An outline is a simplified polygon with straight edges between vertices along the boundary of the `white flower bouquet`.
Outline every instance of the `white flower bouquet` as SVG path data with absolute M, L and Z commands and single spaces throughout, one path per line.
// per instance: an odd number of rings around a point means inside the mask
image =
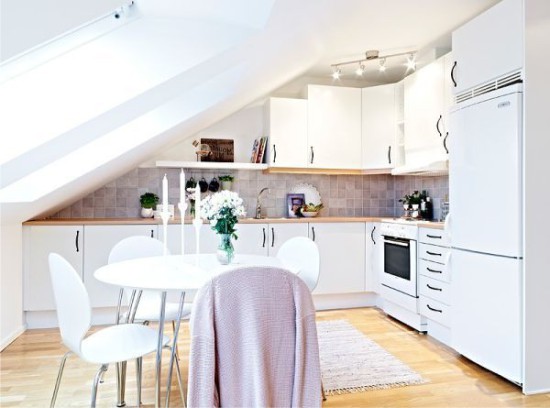
M 246 215 L 242 198 L 235 192 L 224 190 L 210 195 L 200 202 L 201 217 L 210 220 L 211 228 L 219 234 L 229 234 L 237 240 L 235 225 L 238 221 L 238 218 Z

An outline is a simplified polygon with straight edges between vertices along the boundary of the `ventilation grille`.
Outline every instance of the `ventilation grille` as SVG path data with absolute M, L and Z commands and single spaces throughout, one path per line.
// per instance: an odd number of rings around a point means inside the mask
M 507 75 L 487 83 L 471 89 L 467 91 L 460 94 L 456 95 L 455 99 L 456 103 L 459 103 L 475 97 L 481 95 L 488 93 L 493 91 L 513 84 L 522 82 L 522 71 L 520 70 Z

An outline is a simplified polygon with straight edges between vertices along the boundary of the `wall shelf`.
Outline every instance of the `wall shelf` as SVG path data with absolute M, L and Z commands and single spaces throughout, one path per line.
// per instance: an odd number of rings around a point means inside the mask
M 167 168 L 178 168 L 201 169 L 214 169 L 245 170 L 264 170 L 268 168 L 268 164 L 261 164 L 241 162 L 207 162 L 185 161 L 156 161 L 155 163 L 156 167 Z

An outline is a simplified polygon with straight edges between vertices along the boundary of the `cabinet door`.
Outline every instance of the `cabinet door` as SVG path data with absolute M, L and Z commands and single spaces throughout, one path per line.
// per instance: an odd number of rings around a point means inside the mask
M 269 224 L 268 237 L 269 235 L 269 246 L 268 251 L 270 256 L 276 256 L 279 249 L 282 244 L 286 241 L 291 238 L 300 236 L 304 237 L 308 237 L 308 223 L 289 223 L 287 224 Z
M 445 108 L 444 100 L 445 66 L 444 59 L 441 58 L 419 70 L 405 79 L 405 89 L 404 93 L 405 103 L 404 111 L 405 125 L 405 152 L 407 165 L 423 165 L 444 158 L 446 154 L 443 144 L 445 134 L 444 123 Z
M 456 83 L 454 93 L 460 93 L 473 87 L 495 79 L 502 76 L 521 69 L 523 65 L 523 44 L 524 40 L 523 23 L 523 0 L 503 0 L 488 10 L 481 14 L 452 33 L 452 46 L 454 59 L 456 66 L 453 73 Z
M 84 245 L 83 226 L 35 226 L 25 227 L 24 283 L 24 311 L 38 311 L 55 310 L 55 304 L 51 282 L 48 260 L 49 254 L 53 252 L 60 254 L 74 267 L 80 276 L 82 276 L 83 249 Z
M 268 224 L 244 224 L 238 223 L 236 227 L 238 239 L 233 241 L 236 254 L 268 255 L 268 247 L 269 243 L 268 232 Z
M 156 237 L 157 233 L 157 225 L 86 225 L 84 228 L 86 239 L 84 243 L 84 270 L 83 279 L 89 295 L 92 307 L 109 307 L 116 306 L 118 301 L 118 296 L 120 288 L 97 281 L 93 275 L 96 269 L 107 264 L 110 251 L 116 243 L 125 238 L 137 235 L 143 235 L 151 237 Z
M 268 119 L 267 129 L 269 138 L 269 162 L 270 167 L 307 167 L 308 150 L 307 135 L 307 100 L 303 99 L 279 98 L 270 98 L 267 104 L 267 110 L 266 115 Z
M 320 276 L 318 285 L 313 294 L 337 294 L 361 292 L 365 291 L 365 240 L 366 236 L 365 229 L 365 223 L 310 223 L 310 238 L 317 243 L 320 253 Z
M 362 167 L 365 169 L 382 169 L 386 168 L 390 169 L 395 167 L 396 159 L 396 136 L 397 124 L 396 115 L 397 111 L 396 106 L 395 84 L 386 85 L 371 87 L 362 89 Z
M 380 277 L 382 273 L 383 265 L 383 246 L 382 237 L 380 234 L 380 223 L 376 222 L 368 222 L 366 225 L 366 281 L 365 283 L 366 291 L 380 293 Z
M 308 85 L 308 126 L 309 166 L 314 168 L 361 169 L 361 88 L 355 88 L 315 85 Z

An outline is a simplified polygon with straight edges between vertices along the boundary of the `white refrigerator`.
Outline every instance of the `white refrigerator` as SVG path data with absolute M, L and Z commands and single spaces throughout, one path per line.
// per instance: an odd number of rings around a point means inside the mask
M 452 278 L 452 346 L 461 354 L 488 369 L 516 383 L 522 383 L 522 275 L 523 271 L 522 242 L 522 86 L 517 84 L 478 96 L 458 104 L 451 112 L 449 143 L 449 173 L 450 215 L 447 225 L 452 246 L 450 262 Z

